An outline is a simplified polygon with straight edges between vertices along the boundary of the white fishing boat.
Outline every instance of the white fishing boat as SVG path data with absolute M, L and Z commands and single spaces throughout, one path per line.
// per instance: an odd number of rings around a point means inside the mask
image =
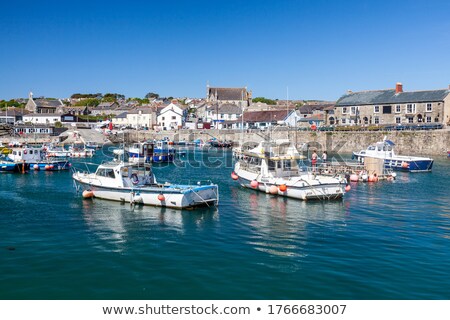
M 244 187 L 272 194 L 304 200 L 313 199 L 336 199 L 340 198 L 344 195 L 347 182 L 344 177 L 338 176 L 328 176 L 318 174 L 317 168 L 313 168 L 299 167 L 298 161 L 304 158 L 289 140 L 277 140 L 273 142 L 262 142 L 255 148 L 248 150 L 244 150 L 240 148 L 233 149 L 236 160 L 234 171 L 231 176 L 236 180 Z
M 64 149 L 64 147 L 55 145 L 56 144 L 51 144 L 48 146 L 44 146 L 44 151 L 46 151 L 46 157 L 49 158 L 67 158 L 71 156 L 71 152 L 68 150 Z
M 78 188 L 83 189 L 83 197 L 92 197 L 135 204 L 168 207 L 180 209 L 187 208 L 192 208 L 200 206 L 214 206 L 218 204 L 219 198 L 217 185 L 210 182 L 206 184 L 198 183 L 194 185 L 186 184 L 182 184 L 158 183 L 149 165 L 144 166 L 144 171 L 136 169 L 131 163 L 126 163 L 122 162 L 111 162 L 99 165 L 95 173 L 91 173 L 79 171 L 74 172 L 73 178 Z
M 385 136 L 383 141 L 378 142 L 373 145 L 369 145 L 366 150 L 362 150 L 358 152 L 353 152 L 353 156 L 358 162 L 363 163 L 366 157 L 370 157 L 378 159 L 383 159 L 385 168 L 401 171 L 412 172 L 431 172 L 434 161 L 433 159 L 425 157 L 409 156 L 396 155 L 394 149 L 395 144 L 391 140 L 387 140 Z
M 95 150 L 86 148 L 84 145 L 80 144 L 74 144 L 69 147 L 69 156 L 75 158 L 82 158 L 93 157 L 95 153 Z

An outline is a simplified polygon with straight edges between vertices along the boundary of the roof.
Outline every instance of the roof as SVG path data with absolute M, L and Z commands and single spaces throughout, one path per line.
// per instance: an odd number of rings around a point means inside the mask
M 54 108 L 58 107 L 63 106 L 63 104 L 60 100 L 48 99 L 34 99 L 34 101 L 37 106 L 42 108 L 43 107 Z
M 210 87 L 208 91 L 208 96 L 213 95 L 213 96 L 217 96 L 217 100 L 242 100 L 246 99 L 246 92 L 247 92 L 246 88 L 218 88 Z
M 118 115 L 113 118 L 127 118 L 127 114 L 129 114 L 127 112 L 123 112 Z
M 32 114 L 27 114 L 23 116 L 26 117 L 30 117 L 34 118 L 45 117 L 60 117 L 61 115 L 62 114 L 54 113 L 30 113 Z
M 284 120 L 287 116 L 287 114 L 286 110 L 269 110 L 265 111 L 259 111 L 245 112 L 244 115 L 244 122 L 275 122 Z M 241 121 L 241 116 L 238 120 L 238 122 Z
M 154 109 L 150 108 L 142 108 L 140 109 L 136 109 L 128 111 L 128 114 L 140 114 L 138 113 L 145 114 L 152 114 L 154 111 Z
M 242 108 L 236 105 L 232 104 L 221 104 L 218 108 L 218 113 L 221 114 L 241 114 L 242 112 Z
M 305 114 L 310 114 L 314 112 L 312 111 L 318 111 L 316 110 L 322 111 L 331 108 L 332 111 L 334 107 L 334 104 L 305 104 L 299 108 L 300 113 Z
M 450 93 L 450 91 L 446 89 L 439 90 L 417 91 L 396 93 L 395 89 L 390 89 L 386 90 L 365 91 L 350 93 L 342 96 L 336 103 L 336 107 L 344 106 L 367 105 L 384 104 L 407 103 L 432 102 L 441 101 Z
M 96 107 L 93 109 L 99 110 L 112 109 L 114 104 L 116 104 L 116 106 L 113 108 L 115 109 L 117 108 L 117 103 L 115 102 L 103 102 L 101 103 Z

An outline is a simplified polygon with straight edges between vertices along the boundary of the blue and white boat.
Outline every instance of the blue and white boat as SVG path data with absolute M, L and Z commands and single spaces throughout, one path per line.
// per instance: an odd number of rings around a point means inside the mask
M 395 155 L 394 148 L 395 145 L 392 141 L 384 139 L 384 140 L 368 147 L 366 150 L 362 150 L 358 152 L 353 152 L 353 158 L 356 158 L 360 163 L 364 163 L 364 157 L 370 157 L 380 159 L 384 159 L 385 168 L 401 171 L 410 172 L 431 172 L 434 160 L 430 158 L 423 157 Z
M 30 147 L 26 146 L 24 147 L 16 148 L 12 148 L 12 152 L 8 156 L 9 160 L 16 164 L 16 168 L 19 170 L 51 171 L 70 170 L 70 164 L 67 159 L 58 159 L 46 158 L 46 151 L 42 148 Z
M 153 161 L 154 163 L 158 163 L 173 162 L 175 157 L 175 154 L 176 150 L 175 150 L 173 142 L 169 140 L 158 140 L 160 141 L 156 141 L 154 146 Z
M 126 148 L 129 157 L 128 162 L 134 165 L 139 164 L 150 163 L 153 161 L 154 147 L 154 143 L 152 142 L 139 142 L 137 143 L 133 143 L 130 147 Z
M 13 172 L 17 170 L 17 166 L 16 163 L 10 161 L 6 161 L 2 160 L 1 162 L 0 160 L 0 172 Z

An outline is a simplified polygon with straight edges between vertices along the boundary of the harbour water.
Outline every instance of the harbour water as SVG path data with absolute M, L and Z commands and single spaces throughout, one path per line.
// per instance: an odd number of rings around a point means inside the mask
M 218 208 L 208 208 L 192 211 L 142 207 L 96 199 L 84 201 L 72 186 L 71 172 L 32 172 L 25 174 L 1 174 L 0 182 L 0 299 L 450 299 L 450 161 L 443 157 L 436 160 L 432 173 L 415 174 L 399 173 L 396 181 L 354 185 L 342 201 L 314 201 L 306 202 L 267 195 L 239 187 L 230 177 L 232 169 L 214 162 L 232 158 L 228 152 L 225 158 L 220 154 L 207 165 L 178 167 L 173 164 L 153 167 L 160 182 L 186 180 L 193 182 L 207 178 L 219 184 L 220 204 Z M 101 162 L 102 158 L 97 155 L 92 161 Z

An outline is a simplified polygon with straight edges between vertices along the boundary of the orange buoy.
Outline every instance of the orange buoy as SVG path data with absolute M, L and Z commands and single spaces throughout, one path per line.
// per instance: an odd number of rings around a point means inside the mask
M 403 166 L 401 167 L 407 169 L 409 166 L 410 165 L 406 162 L 402 162 L 401 166 Z
M 54 165 L 49 165 L 49 169 L 53 169 L 54 167 Z
M 39 165 L 38 164 L 34 164 L 33 169 L 37 171 L 38 169 L 39 171 Z
M 347 192 L 349 192 L 351 190 L 351 186 L 350 185 L 346 185 L 345 190 Z
M 87 199 L 89 198 L 93 198 L 94 194 L 93 191 L 89 190 L 84 190 L 82 194 L 83 198 Z
M 165 197 L 162 193 L 160 194 L 159 194 L 157 198 L 158 198 L 158 200 L 162 202 L 165 201 Z
M 285 184 L 281 184 L 278 188 L 281 192 L 285 192 L 287 190 L 287 186 Z
M 239 176 L 234 172 L 232 172 L 231 177 L 233 180 L 238 180 L 239 178 Z
M 368 182 L 375 182 L 375 177 L 373 175 L 369 175 L 368 180 Z
M 278 187 L 274 185 L 272 185 L 271 187 L 270 185 L 269 192 L 271 194 L 278 194 Z
M 313 124 L 310 126 L 311 130 L 315 131 L 317 128 L 316 124 Z
M 257 188 L 259 185 L 258 181 L 254 180 L 252 180 L 250 184 L 251 187 L 253 188 Z
M 358 175 L 354 174 L 350 175 L 350 181 L 353 182 L 358 182 L 359 178 Z

